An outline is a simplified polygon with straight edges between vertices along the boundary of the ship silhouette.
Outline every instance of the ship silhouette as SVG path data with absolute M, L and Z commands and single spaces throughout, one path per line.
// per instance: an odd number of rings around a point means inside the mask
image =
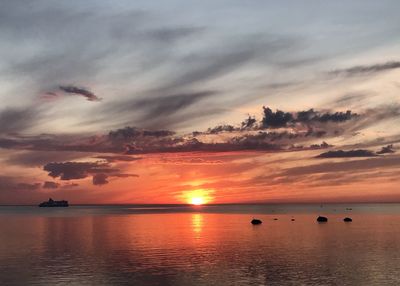
M 59 201 L 55 201 L 51 198 L 48 199 L 50 200 L 41 203 L 40 202 L 39 207 L 67 207 L 69 206 L 68 201 L 63 200 Z

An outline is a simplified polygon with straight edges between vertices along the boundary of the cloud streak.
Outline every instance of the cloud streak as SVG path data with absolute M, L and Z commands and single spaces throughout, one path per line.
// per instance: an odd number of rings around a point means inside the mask
M 339 69 L 328 72 L 332 75 L 341 76 L 359 76 L 378 73 L 391 70 L 400 68 L 400 62 L 398 61 L 390 61 L 382 64 L 366 65 L 361 65 L 348 68 L 344 69 Z
M 361 149 L 357 149 L 359 150 L 354 150 L 344 151 L 342 150 L 330 151 L 319 154 L 316 158 L 341 158 L 360 157 L 373 157 L 377 156 L 374 152 L 367 150 Z

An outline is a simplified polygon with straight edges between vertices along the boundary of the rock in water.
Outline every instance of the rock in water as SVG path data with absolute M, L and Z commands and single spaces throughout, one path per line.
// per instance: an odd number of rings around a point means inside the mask
M 317 221 L 318 222 L 327 222 L 328 220 L 328 218 L 323 216 L 318 216 Z
M 251 224 L 256 225 L 262 224 L 262 221 L 258 219 L 253 219 L 251 222 Z

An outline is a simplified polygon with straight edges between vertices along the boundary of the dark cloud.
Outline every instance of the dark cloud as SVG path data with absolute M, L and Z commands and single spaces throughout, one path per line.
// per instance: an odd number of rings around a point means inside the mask
M 86 88 L 73 86 L 74 85 L 62 85 L 58 87 L 60 88 L 59 89 L 65 92 L 65 93 L 83 96 L 84 97 L 89 101 L 100 101 L 101 99 L 92 92 L 90 91 Z
M 354 67 L 343 69 L 339 69 L 331 71 L 330 74 L 334 75 L 355 76 L 370 74 L 386 71 L 395 69 L 400 68 L 400 62 L 396 61 L 391 61 L 381 64 L 367 65 L 363 65 L 355 66 Z
M 108 134 L 88 136 L 74 135 L 53 135 L 45 134 L 34 136 L 21 136 L 17 135 L 0 137 L 0 147 L 4 148 L 37 151 L 55 151 L 71 152 L 72 156 L 74 152 L 97 153 L 123 154 L 127 155 L 140 154 L 174 152 L 189 152 L 198 151 L 209 152 L 251 150 L 299 150 L 321 148 L 315 145 L 315 138 L 327 140 L 334 137 L 347 135 L 352 136 L 358 131 L 388 119 L 394 118 L 400 115 L 397 109 L 393 107 L 382 107 L 357 114 L 351 111 L 341 112 L 320 112 L 313 109 L 293 113 L 280 111 L 273 112 L 270 108 L 264 108 L 264 118 L 260 122 L 250 116 L 238 126 L 226 124 L 211 128 L 203 132 L 194 132 L 190 134 L 178 134 L 166 129 L 144 129 L 133 127 L 127 127 L 110 131 Z M 104 157 L 109 155 L 98 157 L 109 162 L 118 161 L 131 161 L 136 160 L 123 157 L 118 158 Z M 26 158 L 19 158 L 14 155 L 8 160 L 14 161 L 29 160 L 30 155 Z M 215 136 L 222 132 L 224 136 Z M 274 131 L 279 127 L 284 130 Z
M 127 149 L 126 154 L 135 154 L 158 153 L 166 153 L 173 152 L 171 153 L 184 152 L 224 152 L 239 151 L 254 150 L 265 151 L 280 150 L 282 146 L 261 140 L 254 140 L 244 137 L 235 137 L 226 142 L 216 143 L 208 143 L 202 142 L 195 138 L 173 141 L 175 140 L 165 141 L 158 144 L 147 146 L 127 145 Z
M 341 112 L 329 113 L 330 112 L 322 113 L 318 112 L 313 110 L 314 109 L 310 109 L 307 111 L 302 111 L 297 113 L 296 122 L 306 123 L 315 121 L 320 122 L 337 122 L 335 123 L 347 121 L 358 117 L 360 115 L 353 113 L 349 109 L 345 112 Z
M 217 134 L 223 132 L 230 132 L 237 131 L 238 129 L 231 125 L 221 125 L 211 128 L 209 128 L 206 133 L 211 134 Z
M 257 121 L 255 117 L 249 115 L 248 118 L 246 118 L 243 122 L 242 120 L 241 127 L 242 131 L 244 128 L 244 130 L 248 129 L 252 129 L 256 126 L 257 122 Z
M 95 173 L 98 168 L 108 167 L 108 164 L 103 164 L 87 162 L 67 162 L 63 163 L 47 163 L 42 169 L 49 172 L 48 175 L 54 178 L 60 177 L 61 180 L 65 180 L 80 179 L 86 178 L 90 173 Z
M 210 134 L 218 134 L 224 132 L 234 132 L 250 130 L 257 130 L 258 128 L 257 121 L 255 117 L 250 116 L 243 121 L 242 120 L 240 127 L 236 127 L 232 125 L 228 124 L 220 125 L 210 128 L 208 128 L 206 132 L 194 131 L 193 130 L 192 135 L 196 137 L 196 136 Z
M 93 184 L 100 185 L 108 183 L 107 178 L 110 177 L 136 177 L 139 175 L 133 174 L 125 174 L 120 172 L 120 170 L 111 166 L 107 163 L 97 162 L 57 162 L 53 163 L 49 163 L 44 166 L 43 170 L 47 171 L 49 176 L 56 178 L 58 177 L 62 180 L 66 180 L 83 179 L 92 176 Z
M 311 125 L 317 123 L 339 123 L 351 120 L 356 118 L 360 115 L 353 113 L 349 110 L 345 112 L 336 112 L 332 113 L 328 112 L 319 112 L 311 109 L 304 111 L 300 111 L 296 113 L 285 112 L 277 109 L 275 113 L 269 107 L 263 107 L 263 116 L 260 127 L 264 129 L 271 128 L 278 128 L 291 127 L 295 125 L 296 123 L 299 124 Z
M 334 146 L 329 144 L 328 143 L 324 141 L 320 144 L 314 144 L 310 145 L 310 149 L 323 149 L 327 148 L 332 147 Z
M 378 154 L 386 154 L 395 153 L 395 151 L 392 144 L 382 147 L 380 151 L 376 152 Z
M 270 108 L 266 107 L 263 107 L 263 111 L 264 115 L 262 121 L 262 128 L 277 128 L 286 127 L 288 123 L 292 123 L 294 119 L 292 114 L 288 112 L 285 112 L 278 110 L 274 113 Z
M 107 184 L 109 183 L 107 179 L 108 177 L 109 176 L 103 173 L 98 173 L 100 174 L 95 174 L 92 179 L 93 185 L 102 185 Z
M 55 182 L 49 181 L 45 181 L 43 184 L 43 188 L 46 189 L 56 189 L 61 185 Z
M 357 149 L 359 150 L 352 150 L 346 151 L 340 150 L 334 151 L 330 151 L 319 154 L 316 158 L 339 158 L 358 157 L 372 157 L 377 156 L 374 152 L 367 150 L 361 149 Z
M 109 183 L 108 178 L 111 177 L 123 178 L 134 177 L 140 177 L 136 174 L 118 174 L 118 173 L 110 175 L 109 174 L 101 173 L 97 173 L 99 174 L 95 174 L 92 178 L 92 181 L 93 185 L 100 185 L 98 186 L 104 185 Z

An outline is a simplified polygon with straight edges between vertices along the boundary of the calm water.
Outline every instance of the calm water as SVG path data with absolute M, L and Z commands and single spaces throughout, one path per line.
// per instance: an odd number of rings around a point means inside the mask
M 33 207 L 0 207 L 0 285 L 315 285 L 400 285 L 400 204 L 366 204 L 362 205 L 296 205 L 217 206 L 195 208 L 187 207 L 102 206 L 96 207 L 75 206 L 67 208 L 48 209 Z M 326 214 L 329 218 L 329 223 L 319 224 L 315 221 L 317 214 Z M 264 220 L 261 226 L 253 226 L 249 223 L 253 216 Z M 345 224 L 342 220 L 344 216 L 351 216 L 354 222 Z

